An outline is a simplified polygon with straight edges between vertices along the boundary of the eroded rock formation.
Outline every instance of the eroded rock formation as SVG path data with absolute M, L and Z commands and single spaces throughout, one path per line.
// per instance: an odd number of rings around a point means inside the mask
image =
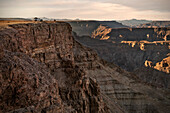
M 110 33 L 112 29 L 106 26 L 101 25 L 96 29 L 98 30 L 96 30 L 92 33 L 92 37 L 95 38 L 97 36 L 101 37 L 100 40 L 107 40 L 111 37 L 110 36 L 106 35 Z
M 107 107 L 102 98 L 100 92 L 100 90 L 96 82 L 91 79 L 84 76 L 85 75 L 84 71 L 80 68 L 75 66 L 74 56 L 73 51 L 73 38 L 71 34 L 71 28 L 69 24 L 63 23 L 36 23 L 38 24 L 30 23 L 26 24 L 22 24 L 10 25 L 10 27 L 0 31 L 1 40 L 0 43 L 1 47 L 2 47 L 0 56 L 1 56 L 1 82 L 1 100 L 0 104 L 1 112 L 9 112 L 7 111 L 15 112 L 48 112 L 52 113 L 65 112 L 79 112 L 83 113 L 96 112 L 102 113 L 109 112 Z
M 161 41 L 165 40 L 165 41 L 169 40 L 170 31 L 169 28 L 111 28 L 103 26 L 99 26 L 94 32 L 93 31 L 92 38 L 102 39 L 102 37 L 104 37 L 105 35 L 105 37 L 109 36 L 110 38 L 107 40 L 120 42 L 123 41 L 140 41 L 144 40 L 149 41 Z M 109 28 L 109 33 L 108 31 Z M 101 29 L 102 27 L 102 31 Z
M 64 111 L 64 107 L 62 103 L 62 101 L 59 95 L 59 91 L 58 84 L 56 80 L 50 73 L 50 72 L 46 66 L 36 61 L 24 54 L 15 52 L 11 52 L 4 50 L 4 54 L 3 59 L 1 56 L 0 65 L 0 72 L 1 70 L 0 76 L 1 80 L 0 81 L 0 99 L 1 97 L 0 104 L 0 112 L 7 112 L 11 111 L 24 112 L 29 112 L 33 111 L 36 112 L 45 111 L 44 107 L 45 108 L 51 107 L 52 104 L 57 112 L 61 112 Z
M 157 84 L 158 86 L 162 86 L 166 88 L 169 87 L 168 83 L 169 85 L 170 76 L 167 75 L 167 73 L 163 73 L 159 71 L 149 70 L 150 72 L 149 74 L 147 69 L 143 69 L 145 66 L 145 61 L 152 61 L 152 64 L 153 65 L 154 65 L 158 62 L 159 62 L 168 55 L 169 51 L 169 46 L 166 42 L 166 44 L 156 43 L 145 43 L 142 41 L 123 41 L 128 43 L 118 43 L 114 41 L 102 40 L 94 39 L 90 37 L 85 36 L 79 37 L 75 35 L 76 39 L 77 40 L 81 43 L 93 49 L 97 52 L 99 56 L 109 62 L 112 62 L 124 69 L 128 71 L 136 73 L 137 76 L 142 80 L 149 83 L 153 84 Z M 141 48 L 141 44 L 139 43 L 144 43 L 144 45 L 142 49 Z M 151 65 L 151 64 L 147 64 L 147 65 Z M 139 71 L 142 70 L 144 71 Z M 164 77 L 165 75 L 165 79 Z
M 170 56 L 166 58 L 165 58 L 160 62 L 156 63 L 156 66 L 155 64 L 154 69 L 156 69 L 160 71 L 167 72 L 165 73 L 170 73 Z
M 167 81 L 165 84 L 160 82 L 156 82 L 153 84 L 146 85 L 146 83 L 143 83 L 141 79 L 139 78 L 134 74 L 127 72 L 123 70 L 117 66 L 112 64 L 109 64 L 106 62 L 97 57 L 97 55 L 93 53 L 93 51 L 87 48 L 82 47 L 82 45 L 78 43 L 76 43 L 76 47 L 74 49 L 76 52 L 75 56 L 78 56 L 75 58 L 76 64 L 77 66 L 82 67 L 86 73 L 86 76 L 91 77 L 96 80 L 99 85 L 104 101 L 106 101 L 109 108 L 113 113 L 116 112 L 120 113 L 125 112 L 133 113 L 140 112 L 144 113 L 151 112 L 165 112 L 164 110 L 170 109 L 169 108 L 165 103 L 164 105 L 167 107 L 162 107 L 162 106 L 157 109 L 157 104 L 162 104 L 160 100 L 158 103 L 153 100 L 158 100 L 155 98 L 159 98 L 163 99 L 162 102 L 168 101 L 169 99 L 164 98 L 165 94 L 167 97 L 169 94 L 169 90 L 165 90 L 164 94 L 161 90 L 166 87 L 170 87 L 170 85 Z M 165 77 L 161 77 L 168 81 L 170 80 L 168 77 L 164 78 Z M 149 94 L 153 93 L 156 95 L 151 95 Z M 156 86 L 158 89 L 156 90 L 155 91 Z M 77 54 L 80 53 L 82 54 Z M 161 88 L 160 90 L 159 87 Z M 161 97 L 160 95 L 161 92 Z M 159 77 L 158 80 L 159 81 Z
M 146 59 L 145 64 L 146 67 L 150 67 L 155 69 L 166 73 L 170 73 L 170 57 L 166 57 L 168 58 L 164 58 L 161 62 L 157 62 L 155 66 L 152 64 L 152 61 L 147 61 Z
M 0 112 L 15 112 L 19 113 L 28 112 L 39 112 L 58 113 L 62 112 L 75 113 L 127 113 L 125 112 L 134 113 L 140 112 L 143 113 L 158 112 L 162 113 L 167 111 L 170 109 L 169 90 L 164 88 L 166 86 L 158 86 L 158 82 L 154 85 L 143 82 L 134 74 L 127 72 L 113 64 L 109 64 L 105 61 L 99 58 L 96 53 L 92 49 L 82 46 L 79 42 L 75 41 L 71 33 L 71 28 L 69 24 L 63 23 L 30 23 L 28 24 L 24 24 L 10 25 L 10 28 L 7 28 L 0 31 L 0 54 L 0 78 L 1 89 L 0 92 Z M 170 86 L 168 81 L 166 85 L 168 89 Z

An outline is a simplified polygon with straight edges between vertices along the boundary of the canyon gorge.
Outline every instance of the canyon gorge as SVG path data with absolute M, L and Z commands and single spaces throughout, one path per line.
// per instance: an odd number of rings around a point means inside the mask
M 114 21 L 112 22 L 106 22 L 70 21 L 68 22 L 29 22 L 13 24 L 8 24 L 5 26 L 1 26 L 0 33 L 0 113 L 8 112 L 11 113 L 165 113 L 170 110 L 170 98 L 169 53 L 170 46 L 169 37 L 169 28 L 130 28 Z
M 91 32 L 91 35 L 77 36 L 76 31 L 73 33 L 75 36 L 76 40 L 85 45 L 93 49 L 97 52 L 100 57 L 109 62 L 114 63 L 124 69 L 131 72 L 136 72 L 138 69 L 146 67 L 154 68 L 154 69 L 165 72 L 163 75 L 169 74 L 169 57 L 170 41 L 169 37 L 170 33 L 169 27 L 139 28 L 130 28 L 124 27 L 116 28 L 100 24 L 97 29 Z M 151 61 L 154 66 L 146 66 L 147 62 L 147 61 Z M 162 62 L 163 63 L 158 64 L 158 62 Z

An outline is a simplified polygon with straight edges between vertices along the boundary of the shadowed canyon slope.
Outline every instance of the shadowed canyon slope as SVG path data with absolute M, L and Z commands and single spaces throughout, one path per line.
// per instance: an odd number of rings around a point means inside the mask
M 96 52 L 89 48 L 83 46 L 73 38 L 71 26 L 66 23 L 42 23 L 33 23 L 9 25 L 8 28 L 3 28 L 0 32 L 0 85 L 0 112 L 23 113 L 30 112 L 41 113 L 39 112 L 56 113 L 106 113 L 139 113 L 163 113 L 170 110 L 170 94 L 169 89 L 170 85 L 162 83 L 148 84 L 144 82 L 134 74 L 127 72 L 113 64 L 109 64 L 97 56 Z
M 128 71 L 133 72 L 143 80 L 146 82 L 153 83 L 153 84 L 158 83 L 164 84 L 165 87 L 170 87 L 166 85 L 169 83 L 169 76 L 167 76 L 169 73 L 169 63 L 161 63 L 158 66 L 158 62 L 160 62 L 164 59 L 168 59 L 170 51 L 170 47 L 169 32 L 170 32 L 169 28 L 111 28 L 107 26 L 100 25 L 97 29 L 93 32 L 91 37 L 85 36 L 77 36 L 75 32 L 74 34 L 75 36 L 78 41 L 83 44 L 93 49 L 97 52 L 100 57 L 109 62 L 114 63 L 124 69 Z M 152 62 L 152 66 L 146 66 L 144 62 L 148 61 Z M 149 67 L 154 69 L 149 69 L 151 73 L 147 73 Z M 143 70 L 141 73 L 137 73 L 140 69 Z M 161 73 L 164 72 L 166 73 Z

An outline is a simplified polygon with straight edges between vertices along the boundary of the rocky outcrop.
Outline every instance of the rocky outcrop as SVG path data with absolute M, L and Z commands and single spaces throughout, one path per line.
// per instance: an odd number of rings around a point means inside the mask
M 161 60 L 166 57 L 169 52 L 170 43 L 169 38 L 169 28 L 111 28 L 106 26 L 100 25 L 93 33 L 91 37 L 92 38 L 85 36 L 80 37 L 78 36 L 77 40 L 86 45 L 96 50 L 100 57 L 104 59 L 109 62 L 113 62 L 121 67 L 126 70 L 131 72 L 139 68 L 144 67 L 144 64 L 146 60 L 152 61 L 155 66 L 155 63 Z M 98 40 L 103 40 L 101 41 Z
M 145 64 L 146 67 L 150 67 L 155 69 L 166 73 L 170 73 L 170 57 L 166 57 L 168 58 L 164 58 L 161 62 L 157 62 L 155 66 L 152 64 L 152 61 L 147 61 L 146 59 Z M 149 65 L 148 66 L 148 64 L 149 64 Z
M 104 25 L 102 30 L 101 31 L 101 26 L 100 26 L 93 32 L 92 37 L 93 38 L 101 39 L 105 36 L 106 37 L 111 37 L 107 39 L 110 41 L 114 41 L 118 42 L 125 41 L 140 41 L 144 40 L 149 41 L 161 41 L 165 40 L 165 41 L 169 40 L 169 36 L 170 32 L 169 28 L 112 28 L 111 30 L 111 27 L 108 33 L 108 30 L 106 30 L 110 28 L 107 27 L 104 28 Z
M 170 56 L 166 58 L 165 58 L 160 62 L 156 63 L 156 66 L 155 64 L 154 69 L 156 69 L 160 71 L 167 72 L 165 73 L 170 73 Z
M 140 50 L 144 51 L 150 49 L 158 49 L 162 47 L 160 46 L 165 46 L 169 48 L 170 50 L 170 41 L 155 41 L 151 42 L 143 40 L 141 41 L 121 41 L 122 44 L 127 44 L 132 47 L 139 47 L 140 49 Z
M 59 95 L 59 91 L 58 84 L 56 80 L 50 73 L 50 72 L 47 67 L 43 64 L 36 61 L 26 55 L 21 53 L 17 53 L 6 51 L 4 51 L 4 55 L 3 59 L 1 56 L 0 65 L 0 95 L 0 112 L 7 112 L 11 111 L 22 112 L 38 112 L 45 111 L 44 107 L 45 108 L 49 108 L 53 105 L 57 113 L 58 112 L 62 112 L 67 109 L 65 109 L 61 99 Z
M 147 67 L 146 69 L 142 69 L 146 66 L 145 65 L 149 66 L 153 66 L 158 62 L 159 62 L 168 55 L 169 51 L 169 45 L 165 44 L 153 43 L 153 44 L 148 42 L 148 43 L 141 42 L 135 41 L 129 41 L 127 44 L 122 42 L 122 43 L 111 42 L 107 40 L 101 40 L 95 39 L 85 36 L 79 37 L 75 35 L 76 39 L 77 40 L 84 45 L 85 45 L 93 49 L 97 52 L 99 56 L 109 62 L 114 63 L 124 69 L 128 71 L 136 73 L 137 76 L 143 81 L 147 83 L 162 87 L 167 88 L 170 86 L 169 84 L 169 80 L 170 76 L 166 73 L 163 73 L 155 70 L 155 72 L 153 69 L 148 72 Z M 141 49 L 141 44 L 139 43 L 144 43 L 143 49 Z M 152 61 L 152 65 L 150 62 L 148 63 L 144 61 Z M 142 70 L 144 71 L 139 71 Z
M 166 93 L 164 93 L 159 88 L 170 86 L 168 82 L 163 86 L 158 85 L 160 84 L 155 84 L 155 86 L 147 85 L 145 85 L 147 84 L 140 81 L 142 80 L 135 75 L 136 74 L 129 73 L 123 70 L 117 66 L 112 64 L 109 64 L 106 62 L 97 57 L 97 55 L 90 49 L 82 47 L 82 45 L 76 42 L 74 48 L 76 66 L 83 68 L 86 73 L 86 75 L 84 76 L 91 77 L 99 84 L 104 101 L 106 101 L 108 106 L 111 111 L 111 112 L 116 113 L 114 112 L 122 113 L 126 112 L 133 113 L 139 112 L 143 113 L 154 112 L 166 112 L 163 110 L 169 109 L 166 104 L 162 104 L 170 99 L 164 98 L 165 95 L 168 96 L 168 89 Z M 162 102 L 160 100 L 158 103 L 156 102 L 157 98 L 163 99 Z M 167 107 L 158 107 L 157 104 L 161 105 L 165 105 Z M 158 87 L 157 91 L 154 87 Z M 149 94 L 153 93 L 156 95 L 151 95 Z M 161 109 L 157 109 L 157 107 L 159 108 Z
M 111 37 L 106 34 L 109 34 L 111 32 L 111 28 L 110 28 L 106 26 L 100 25 L 97 30 L 96 30 L 92 33 L 92 37 L 95 38 L 97 36 L 101 37 L 100 40 L 107 40 Z
M 169 43 L 162 44 L 160 43 L 146 43 L 143 41 L 122 41 L 122 43 L 117 43 L 116 41 L 102 40 L 94 39 L 90 37 L 85 36 L 79 37 L 77 36 L 76 40 L 77 40 L 81 43 L 97 51 L 98 55 L 105 60 L 109 62 L 113 62 L 117 65 L 126 70 L 131 72 L 141 67 L 143 67 L 146 60 L 152 61 L 153 63 L 154 64 L 159 61 L 166 57 L 169 52 Z
M 47 112 L 51 113 L 66 112 L 75 112 L 87 113 L 91 112 L 98 113 L 105 113 L 109 112 L 107 107 L 103 100 L 97 83 L 90 78 L 84 76 L 85 72 L 80 68 L 75 66 L 75 62 L 74 58 L 73 47 L 74 40 L 71 34 L 71 25 L 64 23 L 30 23 L 26 24 L 22 24 L 10 25 L 10 28 L 6 28 L 0 31 L 0 44 L 3 49 L 0 55 L 1 59 L 1 78 L 0 84 L 3 84 L 1 88 L 1 98 L 0 102 L 1 112 L 5 112 L 9 111 L 14 112 Z M 4 51 L 8 51 L 4 55 Z

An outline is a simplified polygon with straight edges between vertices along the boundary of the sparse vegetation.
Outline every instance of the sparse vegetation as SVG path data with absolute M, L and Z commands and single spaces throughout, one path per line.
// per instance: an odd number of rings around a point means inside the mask
M 38 18 L 36 17 L 34 17 L 34 21 L 38 21 Z

